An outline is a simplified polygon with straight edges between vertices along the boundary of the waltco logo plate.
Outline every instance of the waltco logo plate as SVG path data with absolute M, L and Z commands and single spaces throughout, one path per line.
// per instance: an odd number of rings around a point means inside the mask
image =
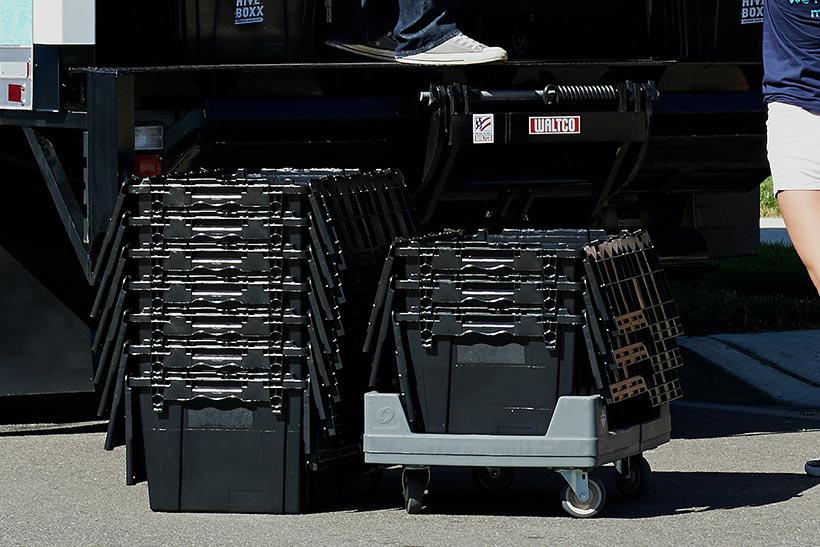
M 529 117 L 529 134 L 532 135 L 573 134 L 581 134 L 581 116 L 550 116 L 548 117 Z

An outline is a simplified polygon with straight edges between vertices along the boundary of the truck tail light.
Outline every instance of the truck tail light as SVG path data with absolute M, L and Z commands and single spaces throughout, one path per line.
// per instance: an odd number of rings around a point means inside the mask
M 134 174 L 139 177 L 146 177 L 159 176 L 163 174 L 163 159 L 161 155 L 157 154 L 148 154 L 146 155 L 139 155 L 135 156 Z
M 23 103 L 23 96 L 24 86 L 17 84 L 8 84 L 8 101 L 10 102 Z

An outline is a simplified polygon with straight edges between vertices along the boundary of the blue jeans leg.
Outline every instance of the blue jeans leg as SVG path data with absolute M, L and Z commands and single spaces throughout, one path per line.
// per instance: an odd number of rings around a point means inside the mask
M 458 34 L 459 30 L 450 15 L 451 11 L 456 5 L 456 0 L 399 0 L 399 18 L 393 34 L 398 43 L 396 52 L 397 56 L 402 57 L 430 50 Z

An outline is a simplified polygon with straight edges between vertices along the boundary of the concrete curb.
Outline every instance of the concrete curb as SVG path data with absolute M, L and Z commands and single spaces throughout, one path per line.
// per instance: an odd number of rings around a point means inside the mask
M 749 335 L 720 335 L 701 337 L 682 337 L 679 341 L 684 353 L 686 365 L 683 369 L 692 368 L 681 375 L 685 392 L 688 399 L 761 405 L 773 405 L 820 411 L 820 359 L 813 348 L 820 348 L 820 331 L 800 331 L 783 333 L 765 333 Z

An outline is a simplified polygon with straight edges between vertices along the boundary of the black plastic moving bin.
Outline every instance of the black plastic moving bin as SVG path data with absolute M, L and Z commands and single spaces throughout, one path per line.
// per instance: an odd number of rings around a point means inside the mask
M 290 60 L 308 60 L 313 50 L 315 0 L 180 0 L 181 37 L 185 45 L 185 58 L 190 62 L 215 62 L 256 63 Z
M 288 406 L 297 412 L 291 412 L 286 416 L 276 416 L 266 404 L 207 400 L 166 403 L 163 412 L 155 412 L 152 406 L 150 388 L 140 388 L 139 404 L 151 507 L 153 511 L 180 512 L 295 513 L 302 511 L 303 462 L 301 400 L 290 400 Z
M 423 345 L 417 329 L 406 327 L 403 333 L 419 403 L 421 420 L 427 433 L 526 435 L 545 434 L 559 394 L 558 383 L 560 358 L 556 351 L 547 349 L 541 337 L 520 337 L 504 335 L 489 337 L 470 335 L 459 337 L 440 337 L 429 349 Z
M 650 12 L 650 25 L 655 57 L 681 59 L 689 61 L 759 61 L 761 57 L 764 0 L 654 0 Z
M 368 343 L 383 339 L 392 329 L 401 386 L 411 419 L 420 432 L 431 433 L 507 435 L 545 435 L 559 396 L 572 393 L 575 380 L 575 351 L 583 318 L 581 312 L 583 246 L 604 233 L 584 231 L 506 231 L 496 236 L 483 232 L 469 237 L 455 231 L 396 243 L 382 275 L 382 286 L 371 320 Z M 373 367 L 381 366 L 380 352 Z
M 683 364 L 675 338 L 683 332 L 657 253 L 646 232 L 607 237 L 603 231 L 506 231 L 499 235 L 448 232 L 395 243 L 382 274 L 380 292 L 373 307 L 366 347 L 376 351 L 370 385 L 386 387 L 384 375 L 395 374 L 410 423 L 417 434 L 545 435 L 549 427 L 559 397 L 599 392 L 605 396 L 613 423 L 634 425 L 657 413 L 656 408 L 682 396 L 676 370 Z M 396 371 L 382 372 L 383 361 L 390 361 L 390 348 L 395 350 Z M 384 343 L 390 337 L 394 347 Z
M 310 509 L 308 486 L 314 477 L 331 468 L 360 469 L 361 401 L 370 373 L 359 352 L 381 267 L 393 238 L 415 236 L 418 224 L 403 177 L 394 171 L 276 170 L 203 172 L 133 180 L 120 199 L 118 230 L 106 237 L 109 260 L 97 307 L 101 327 L 95 345 L 98 357 L 97 379 L 112 419 L 106 447 L 126 437 L 129 484 L 147 475 L 152 508 L 158 511 L 209 511 L 295 514 Z M 125 436 L 116 432 L 117 417 L 125 414 Z

